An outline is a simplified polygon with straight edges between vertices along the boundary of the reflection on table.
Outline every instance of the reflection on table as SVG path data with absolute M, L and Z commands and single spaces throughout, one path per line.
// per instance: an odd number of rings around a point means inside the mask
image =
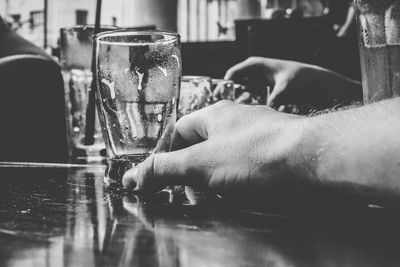
M 398 217 L 384 217 L 380 212 L 365 215 L 319 216 L 310 214 L 303 216 L 275 215 L 221 202 L 210 203 L 196 206 L 170 203 L 168 191 L 155 196 L 137 196 L 117 187 L 106 187 L 103 182 L 105 166 L 93 166 L 0 163 L 0 266 L 216 266 L 400 266 L 400 256 L 396 246 L 399 236 Z

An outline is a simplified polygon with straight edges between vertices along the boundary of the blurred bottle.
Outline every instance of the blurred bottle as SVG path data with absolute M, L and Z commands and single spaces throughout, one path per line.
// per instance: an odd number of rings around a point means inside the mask
M 400 1 L 393 1 L 388 8 L 385 13 L 385 29 L 386 43 L 388 51 L 388 55 L 390 62 L 389 66 L 390 68 L 391 74 L 389 78 L 390 85 L 392 92 L 392 96 L 395 97 L 400 96 Z
M 361 65 L 364 102 L 367 103 L 377 101 L 399 95 L 400 79 L 400 56 L 399 27 L 400 21 L 399 10 L 399 0 L 355 0 L 355 5 L 357 9 L 360 49 Z

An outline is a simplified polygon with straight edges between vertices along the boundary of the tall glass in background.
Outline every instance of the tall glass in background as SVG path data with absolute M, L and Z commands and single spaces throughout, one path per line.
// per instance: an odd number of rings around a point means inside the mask
M 67 127 L 67 132 L 69 151 L 70 156 L 74 159 L 97 160 L 105 156 L 105 146 L 103 141 L 100 126 L 96 115 L 94 139 L 94 145 L 84 145 L 86 122 L 86 113 L 92 81 L 92 74 L 91 67 L 92 63 L 94 27 L 90 26 L 75 26 L 77 27 L 62 28 L 60 32 L 60 57 L 62 73 L 64 81 L 65 104 Z M 102 27 L 100 31 L 115 30 L 115 27 Z
M 353 0 L 357 11 L 357 19 L 359 34 L 359 43 L 361 63 L 363 93 L 364 99 L 364 103 L 369 103 L 393 97 L 400 96 L 400 0 Z
M 108 158 L 112 162 L 129 162 L 135 164 L 140 163 L 152 153 L 169 151 L 172 132 L 176 121 L 176 113 L 179 96 L 181 72 L 180 36 L 174 33 L 157 31 L 116 31 L 112 32 L 99 34 L 95 39 L 96 51 L 96 63 L 97 101 L 100 121 L 105 141 Z
M 192 112 L 203 108 L 211 104 L 211 95 L 212 97 L 211 88 L 211 78 L 206 76 L 183 76 L 181 82 L 180 98 L 179 102 L 178 113 L 178 119 L 185 115 L 192 113 Z
M 216 79 L 212 79 L 212 90 L 211 88 L 212 94 L 212 101 L 213 103 L 217 102 L 221 100 L 226 100 L 235 101 L 236 96 L 235 95 L 235 85 L 233 81 L 232 80 Z

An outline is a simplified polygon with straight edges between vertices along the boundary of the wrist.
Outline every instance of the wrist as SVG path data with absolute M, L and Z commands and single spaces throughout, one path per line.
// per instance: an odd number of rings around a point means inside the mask
M 313 118 L 309 117 L 303 117 L 296 122 L 296 131 L 294 132 L 296 135 L 296 142 L 293 143 L 292 152 L 290 157 L 289 164 L 294 176 L 301 180 L 301 183 L 307 182 L 305 184 L 311 183 L 316 180 L 317 176 L 318 164 L 318 151 L 321 143 L 323 143 L 322 139 L 318 132 L 317 126 L 317 122 Z
M 387 101 L 348 110 L 330 113 L 310 118 L 312 127 L 308 127 L 315 137 L 316 154 L 315 173 L 318 180 L 323 183 L 344 183 L 362 185 L 376 185 L 378 179 L 398 181 L 398 177 L 397 173 L 398 169 L 398 149 L 394 148 L 399 146 L 398 137 L 398 119 L 390 119 L 389 113 L 396 114 L 397 110 L 392 101 Z
M 273 177 L 280 179 L 272 179 L 272 181 L 277 182 L 274 186 L 269 186 L 264 187 L 268 194 L 274 196 L 288 200 L 290 202 L 304 200 L 315 187 L 318 181 L 316 173 L 318 168 L 317 161 L 318 146 L 316 144 L 315 135 L 316 133 L 313 118 L 298 116 L 293 116 L 289 121 L 284 119 L 278 135 L 278 142 L 269 143 L 265 148 L 268 156 L 264 162 L 268 163 L 267 167 L 268 171 L 266 176 L 270 178 Z M 273 188 L 272 192 L 267 190 Z M 271 154 L 274 155 L 271 161 Z

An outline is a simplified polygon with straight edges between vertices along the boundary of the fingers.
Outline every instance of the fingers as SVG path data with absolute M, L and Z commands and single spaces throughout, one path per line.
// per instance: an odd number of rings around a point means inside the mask
M 208 138 L 207 123 L 207 114 L 206 116 L 207 109 L 203 109 L 184 116 L 177 121 L 173 135 L 172 140 L 172 150 L 180 149 L 188 146 L 194 144 L 204 141 Z
M 289 99 L 288 98 L 287 78 L 277 78 L 275 85 L 272 91 L 267 100 L 267 105 L 274 108 L 278 108 L 283 105 L 288 103 Z
M 248 61 L 244 61 L 235 65 L 229 69 L 227 71 L 224 77 L 224 80 L 232 80 L 237 82 L 239 81 L 243 81 L 244 78 L 249 67 L 250 69 L 251 67 L 252 66 L 248 64 Z
M 194 112 L 179 119 L 176 125 L 172 140 L 172 149 L 177 151 L 167 153 L 153 154 L 143 162 L 126 173 L 123 178 L 122 183 L 127 188 L 137 190 L 153 191 L 158 191 L 168 185 L 174 185 L 178 184 L 185 185 L 191 185 L 203 182 L 195 177 L 203 172 L 202 166 L 199 162 L 201 159 L 201 154 L 199 150 L 201 147 L 193 145 L 202 142 L 208 138 L 207 125 L 207 108 L 202 110 Z M 198 176 L 204 177 L 202 174 Z
M 276 81 L 275 82 L 276 77 L 280 75 L 277 60 L 266 58 L 256 57 L 252 57 L 230 68 L 226 73 L 224 79 L 229 79 L 242 84 L 246 85 L 246 91 L 250 93 L 253 96 L 261 97 L 264 101 L 259 101 L 257 102 L 265 104 L 265 100 L 262 96 L 265 94 L 265 88 L 269 86 L 272 87 L 275 85 Z M 252 101 L 245 94 L 239 98 L 241 99 L 236 99 L 235 102 L 240 103 L 248 103 Z
M 122 180 L 123 186 L 129 189 L 140 190 L 151 192 L 156 192 L 169 185 L 200 185 L 205 184 L 207 170 L 203 168 L 204 164 L 201 164 L 203 158 L 199 151 L 199 147 L 195 145 L 181 150 L 167 153 L 153 154 L 142 163 L 125 173 Z
M 218 84 L 212 93 L 212 99 L 215 103 L 216 102 L 220 100 L 233 100 L 230 96 L 230 89 L 226 88 L 225 85 L 219 84 Z
M 277 108 L 282 105 L 281 103 L 283 102 L 281 97 L 280 96 L 281 92 L 276 91 L 272 91 L 272 92 L 269 96 L 267 100 L 267 106 L 271 107 L 276 109 Z
M 224 77 L 225 80 L 232 80 L 236 82 L 242 83 L 248 80 L 253 80 L 261 82 L 265 82 L 265 77 L 271 74 L 267 73 L 264 73 L 264 71 L 271 72 L 269 61 L 268 59 L 264 58 L 255 57 L 251 57 L 239 63 L 228 69 Z
M 250 104 L 252 102 L 252 98 L 250 93 L 249 92 L 246 92 L 242 93 L 236 100 L 235 98 L 235 103 L 242 104 Z

